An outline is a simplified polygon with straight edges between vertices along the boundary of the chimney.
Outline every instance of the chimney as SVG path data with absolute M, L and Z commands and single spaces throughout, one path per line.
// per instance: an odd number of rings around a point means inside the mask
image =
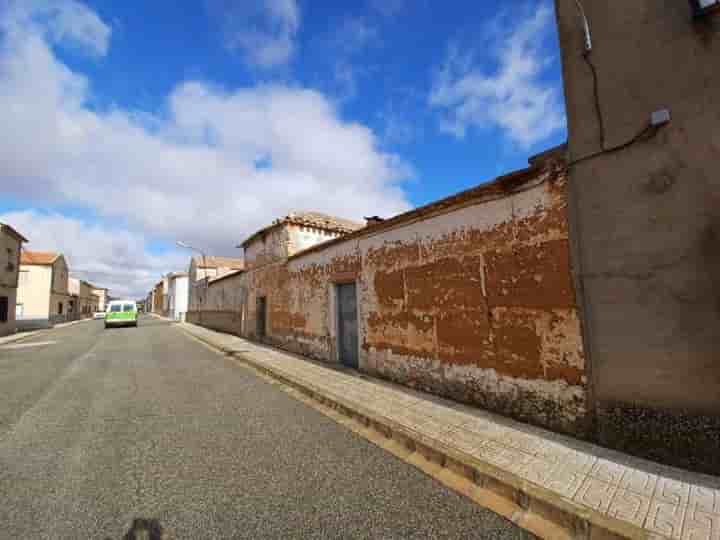
M 366 227 L 381 223 L 385 220 L 382 218 L 378 216 L 371 216 L 369 217 L 363 217 L 366 221 Z

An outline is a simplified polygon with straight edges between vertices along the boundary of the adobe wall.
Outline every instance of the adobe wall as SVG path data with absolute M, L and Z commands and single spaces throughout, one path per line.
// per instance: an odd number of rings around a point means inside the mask
M 263 295 L 268 303 L 265 342 L 324 361 L 337 362 L 335 284 L 355 280 L 358 290 L 360 370 L 408 385 L 555 429 L 583 436 L 587 431 L 587 377 L 569 260 L 567 219 L 566 177 L 561 170 L 538 173 L 533 181 L 548 180 L 513 196 L 490 190 L 487 196 L 475 194 L 435 213 L 421 213 L 404 223 L 314 249 L 285 261 L 266 265 L 212 285 L 215 295 L 229 297 L 228 289 L 245 287 L 247 296 L 237 304 L 215 303 L 210 310 L 235 310 L 239 317 L 215 314 L 215 326 L 236 332 L 256 340 L 256 299 Z

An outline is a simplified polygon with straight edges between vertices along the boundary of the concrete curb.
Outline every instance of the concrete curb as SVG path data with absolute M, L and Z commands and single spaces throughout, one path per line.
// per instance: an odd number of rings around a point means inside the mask
M 391 418 L 383 417 L 357 403 L 306 382 L 298 380 L 255 360 L 241 350 L 225 346 L 194 332 L 186 325 L 179 325 L 184 332 L 228 356 L 238 359 L 261 373 L 296 390 L 337 421 L 403 460 L 413 465 L 451 489 L 469 498 L 481 506 L 489 509 L 542 538 L 577 540 L 614 540 L 618 539 L 657 540 L 669 537 L 651 533 L 626 521 L 611 517 L 574 502 L 494 465 L 480 460 L 440 441 L 426 436 L 398 423 Z

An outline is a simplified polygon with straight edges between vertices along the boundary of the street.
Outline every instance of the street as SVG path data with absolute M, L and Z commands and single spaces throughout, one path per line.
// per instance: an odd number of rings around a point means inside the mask
M 136 328 L 103 329 L 103 321 L 90 321 L 51 331 L 0 347 L 0 514 L 3 538 L 43 539 L 122 539 L 136 518 L 156 519 L 169 538 L 533 538 L 529 533 L 447 489 L 415 469 L 345 429 L 235 362 L 198 343 L 168 322 L 144 316 Z

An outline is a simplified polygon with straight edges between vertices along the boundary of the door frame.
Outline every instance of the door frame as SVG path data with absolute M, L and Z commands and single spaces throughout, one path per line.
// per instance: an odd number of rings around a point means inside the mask
M 359 371 L 361 367 L 361 348 L 360 344 L 361 328 L 361 313 L 359 297 L 359 281 L 356 273 L 340 274 L 332 278 L 333 307 L 332 314 L 335 337 L 334 341 L 335 349 L 334 359 L 337 364 L 343 365 L 341 359 L 341 348 L 340 315 L 340 309 L 339 290 L 340 286 L 352 284 L 355 286 L 355 303 L 357 334 L 357 349 L 356 351 L 357 365 L 356 369 Z

